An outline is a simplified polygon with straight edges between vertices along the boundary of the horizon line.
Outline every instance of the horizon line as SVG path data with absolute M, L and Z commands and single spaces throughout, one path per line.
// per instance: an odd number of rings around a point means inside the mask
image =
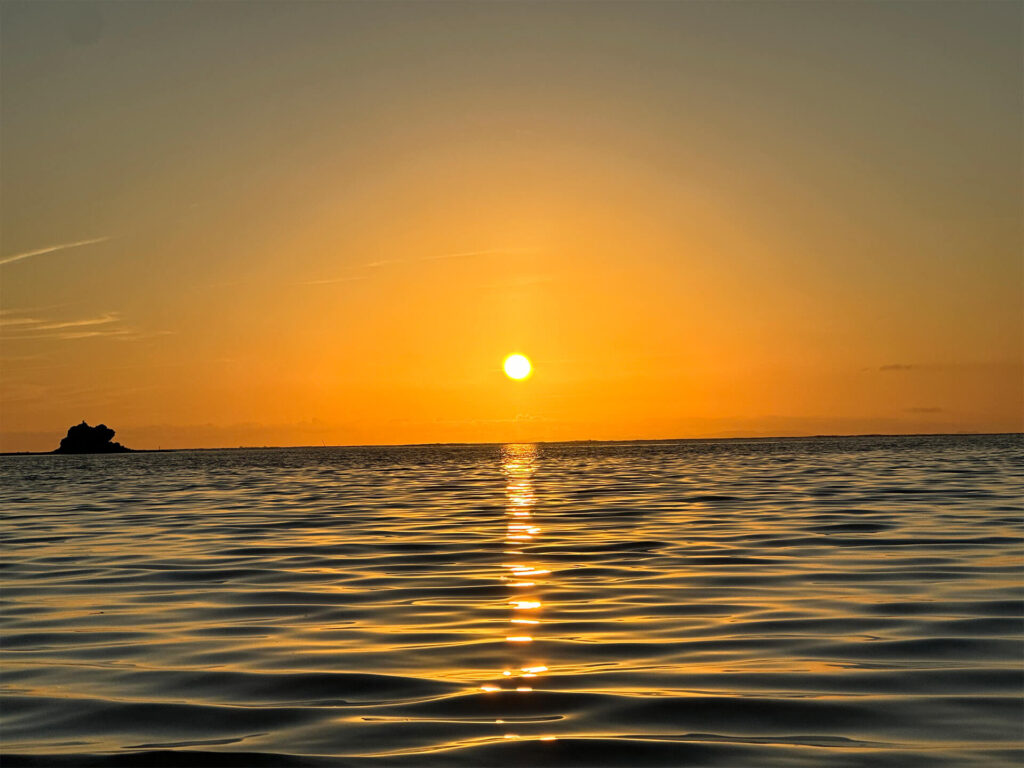
M 608 444 L 694 442 L 797 440 L 878 437 L 929 437 L 952 436 L 1024 436 L 1024 430 L 1003 432 L 928 432 L 906 433 L 865 433 L 757 436 L 646 438 L 608 439 L 540 440 L 479 442 L 372 443 L 368 444 L 296 445 L 243 445 L 235 446 L 131 449 L 109 455 L 123 455 L 129 453 L 199 451 L 238 450 L 282 450 L 316 448 L 379 448 L 491 446 L 514 445 L 564 445 L 582 443 L 604 443 Z M 52 451 L 1 451 L 0 456 L 31 455 L 108 455 L 103 453 L 58 454 Z

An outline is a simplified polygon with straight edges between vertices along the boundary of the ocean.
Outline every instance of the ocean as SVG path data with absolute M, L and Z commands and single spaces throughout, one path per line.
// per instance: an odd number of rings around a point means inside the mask
M 1024 440 L 1005 435 L 183 451 L 117 455 L 1 457 L 0 751 L 4 767 L 37 765 L 200 766 L 900 766 L 1020 766 L 1024 760 Z

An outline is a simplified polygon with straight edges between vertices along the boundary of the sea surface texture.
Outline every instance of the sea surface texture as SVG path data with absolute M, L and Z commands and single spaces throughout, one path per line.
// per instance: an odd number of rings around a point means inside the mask
M 1024 757 L 1024 589 L 1024 449 L 1020 435 L 198 451 L 118 455 L 1 457 L 2 586 L 0 744 L 4 765 L 589 766 L 929 766 L 1020 766 Z

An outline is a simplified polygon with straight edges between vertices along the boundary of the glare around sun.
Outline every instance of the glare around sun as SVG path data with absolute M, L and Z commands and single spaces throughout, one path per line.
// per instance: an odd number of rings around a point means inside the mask
M 511 378 L 517 380 L 523 380 L 529 377 L 532 372 L 532 366 L 529 360 L 524 355 L 518 354 L 514 354 L 507 357 L 504 362 L 504 372 Z

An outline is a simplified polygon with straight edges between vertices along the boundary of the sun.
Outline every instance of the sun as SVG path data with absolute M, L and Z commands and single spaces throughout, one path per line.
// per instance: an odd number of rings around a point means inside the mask
M 517 380 L 525 380 L 532 374 L 532 365 L 528 358 L 521 354 L 512 354 L 505 359 L 503 365 L 505 373 L 511 378 Z

